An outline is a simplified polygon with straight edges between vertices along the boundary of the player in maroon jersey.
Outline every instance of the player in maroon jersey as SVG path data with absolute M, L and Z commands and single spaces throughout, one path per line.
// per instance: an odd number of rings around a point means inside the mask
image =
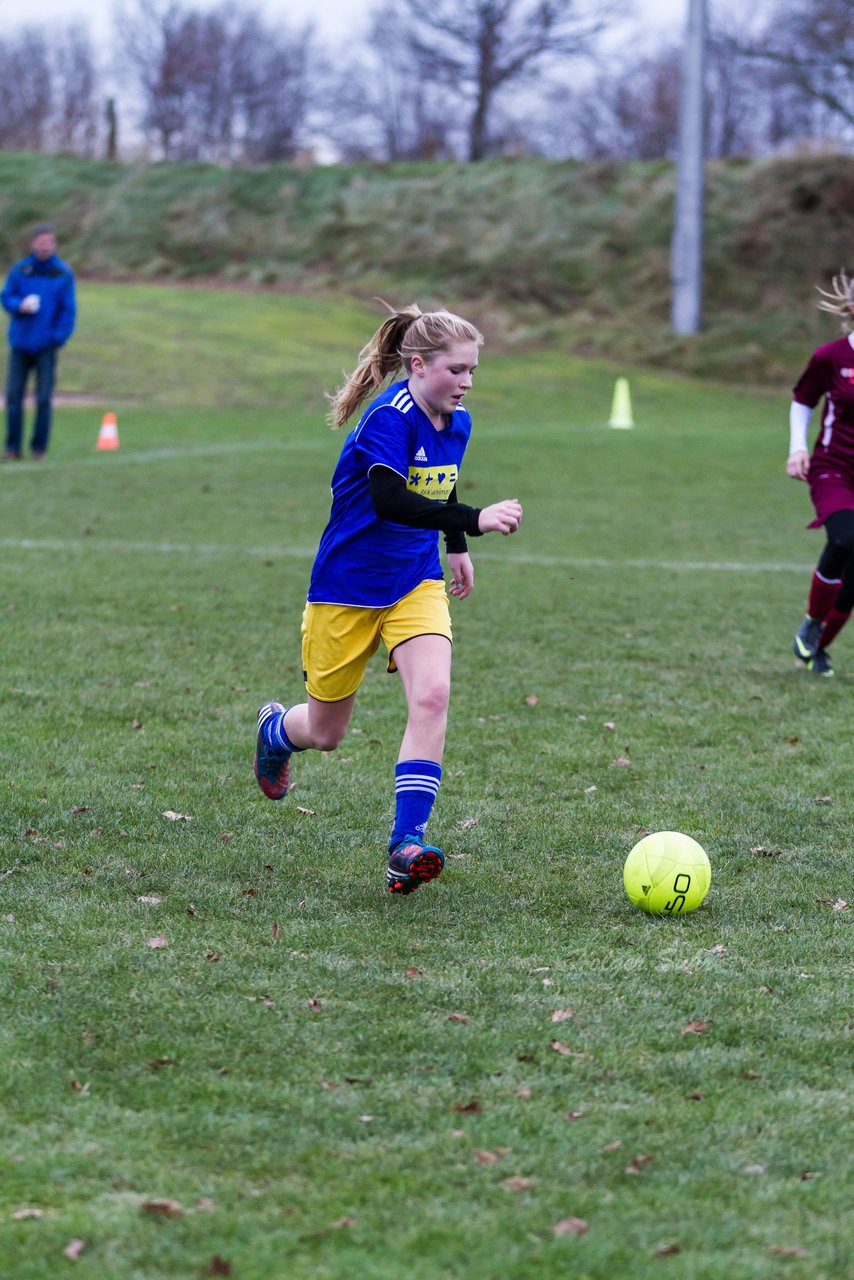
M 843 272 L 833 279 L 832 291 L 819 290 L 823 297 L 817 306 L 840 317 L 845 336 L 816 348 L 794 389 L 790 412 L 790 446 L 786 472 L 792 478 L 808 482 L 816 516 L 808 527 L 824 527 L 828 539 L 812 576 L 807 611 L 793 641 L 794 652 L 812 674 L 831 677 L 834 673 L 827 648 L 848 620 L 854 605 L 854 331 L 854 281 Z M 812 411 L 824 397 L 819 430 L 811 455 L 807 446 L 807 435 Z

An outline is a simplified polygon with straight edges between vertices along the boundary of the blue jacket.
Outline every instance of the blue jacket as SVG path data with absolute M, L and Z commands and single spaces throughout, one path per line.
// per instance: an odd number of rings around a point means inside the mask
M 11 317 L 9 328 L 9 347 L 32 354 L 63 346 L 73 332 L 76 316 L 75 286 L 73 272 L 67 264 L 55 255 L 41 262 L 33 254 L 19 262 L 11 269 L 0 297 L 0 301 Z M 20 303 L 31 293 L 40 296 L 40 308 L 34 313 L 28 314 L 19 312 Z

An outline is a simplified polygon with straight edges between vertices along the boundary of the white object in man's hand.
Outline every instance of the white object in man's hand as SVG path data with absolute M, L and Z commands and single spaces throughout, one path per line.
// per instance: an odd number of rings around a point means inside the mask
M 32 314 L 38 311 L 40 306 L 40 296 L 37 294 L 30 294 L 23 299 L 19 310 L 29 314 Z

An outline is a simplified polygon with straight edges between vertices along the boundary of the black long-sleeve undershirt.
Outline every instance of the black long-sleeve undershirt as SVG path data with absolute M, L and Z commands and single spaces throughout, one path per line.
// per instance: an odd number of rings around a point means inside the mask
M 467 549 L 466 535 L 481 536 L 478 521 L 481 509 L 458 502 L 455 485 L 446 502 L 427 498 L 409 490 L 403 477 L 391 468 L 376 464 L 369 472 L 370 497 L 375 513 L 381 518 L 415 528 L 440 530 L 444 534 L 446 550 L 450 553 L 464 553 Z

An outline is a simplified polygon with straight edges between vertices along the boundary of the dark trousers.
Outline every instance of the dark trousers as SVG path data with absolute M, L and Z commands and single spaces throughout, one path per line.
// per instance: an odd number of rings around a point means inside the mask
M 31 371 L 35 369 L 36 401 L 36 412 L 30 449 L 38 455 L 46 452 L 50 434 L 52 415 L 52 399 L 55 377 L 57 350 L 52 347 L 37 353 L 31 353 L 16 349 L 9 350 L 6 387 L 6 416 L 7 422 L 6 451 L 21 453 L 23 428 L 23 403 L 27 381 Z

